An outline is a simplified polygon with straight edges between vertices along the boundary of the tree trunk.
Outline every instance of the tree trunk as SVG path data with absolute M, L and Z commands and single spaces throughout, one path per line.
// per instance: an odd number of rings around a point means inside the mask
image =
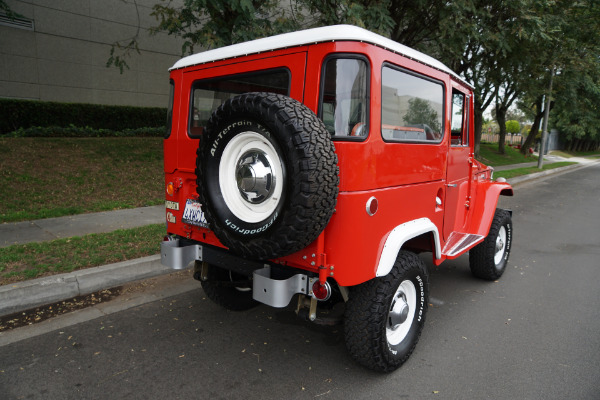
M 507 110 L 506 107 L 500 106 L 497 103 L 496 108 L 496 119 L 499 126 L 499 133 L 498 152 L 503 155 L 505 154 L 506 126 L 506 114 Z
M 523 155 L 528 155 L 528 149 L 534 145 L 535 139 L 539 132 L 540 125 L 543 117 L 543 111 L 535 115 L 533 124 L 532 124 L 530 132 L 525 141 L 520 151 Z

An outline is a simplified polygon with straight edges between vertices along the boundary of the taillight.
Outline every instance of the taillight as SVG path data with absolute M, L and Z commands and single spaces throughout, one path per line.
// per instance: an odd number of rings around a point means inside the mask
M 323 284 L 319 281 L 318 280 L 313 283 L 312 290 L 313 295 L 317 300 L 324 301 L 329 299 L 331 295 L 331 287 L 327 281 Z
M 166 187 L 166 192 L 169 196 L 173 196 L 175 192 L 175 184 L 174 186 L 173 182 L 169 182 Z

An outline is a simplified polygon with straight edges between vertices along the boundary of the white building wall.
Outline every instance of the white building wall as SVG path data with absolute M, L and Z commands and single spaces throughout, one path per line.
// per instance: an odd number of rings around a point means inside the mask
M 14 27 L 9 24 L 0 25 L 0 97 L 65 102 L 162 107 L 166 107 L 169 88 L 168 70 L 181 56 L 182 40 L 162 33 L 151 36 L 147 30 L 158 23 L 150 14 L 157 0 L 6 0 L 12 10 L 33 21 L 33 30 Z M 118 41 L 125 44 L 139 31 L 139 54 L 134 51 L 127 60 L 130 68 L 121 73 L 118 68 L 106 66 L 112 44 Z

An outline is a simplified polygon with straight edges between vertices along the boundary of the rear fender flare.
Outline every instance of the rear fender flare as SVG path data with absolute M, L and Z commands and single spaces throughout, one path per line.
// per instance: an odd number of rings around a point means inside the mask
M 406 241 L 414 238 L 426 233 L 432 233 L 435 247 L 435 259 L 441 259 L 441 248 L 439 232 L 437 226 L 428 218 L 420 218 L 399 225 L 392 230 L 387 237 L 376 269 L 376 277 L 386 276 L 392 269 L 399 252 Z

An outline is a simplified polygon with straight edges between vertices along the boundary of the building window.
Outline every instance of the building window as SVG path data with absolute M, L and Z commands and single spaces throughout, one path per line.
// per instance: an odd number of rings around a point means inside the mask
M 34 21 L 30 19 L 22 17 L 18 17 L 14 15 L 10 16 L 4 13 L 0 13 L 0 26 L 6 26 L 14 28 L 27 30 L 34 31 Z

